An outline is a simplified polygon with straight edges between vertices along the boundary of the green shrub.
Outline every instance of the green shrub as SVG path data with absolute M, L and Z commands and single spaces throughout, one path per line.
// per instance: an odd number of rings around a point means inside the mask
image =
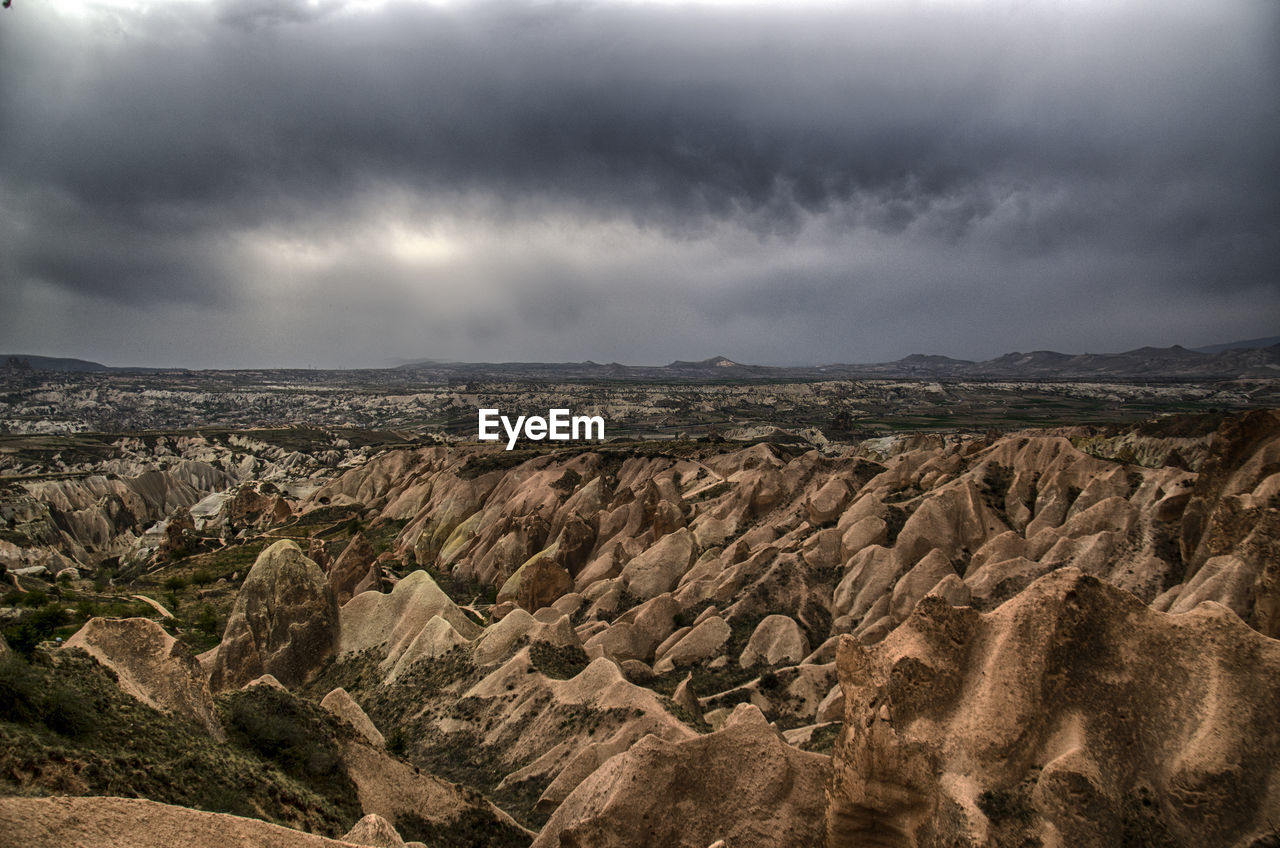
M 78 695 L 72 688 L 58 681 L 49 681 L 21 657 L 11 656 L 0 660 L 0 719 L 20 723 L 32 723 L 38 721 L 57 733 L 71 737 L 77 737 L 90 731 L 95 724 L 96 713 Z
M 558 646 L 538 640 L 530 646 L 530 659 L 533 667 L 548 677 L 564 680 L 573 678 L 588 666 L 589 659 L 581 647 L 576 645 Z
M 64 610 L 55 603 L 51 603 L 35 611 L 25 614 L 3 629 L 3 636 L 13 650 L 24 657 L 30 657 L 39 643 L 52 637 L 57 628 L 65 624 L 67 616 Z
M 39 714 L 38 701 L 41 684 L 40 678 L 28 664 L 19 657 L 11 655 L 0 660 L 0 719 L 23 723 L 36 720 Z
M 194 623 L 196 628 L 201 632 L 211 636 L 217 635 L 219 624 L 219 618 L 216 610 L 211 604 L 205 603 L 201 608 Z
M 288 693 L 269 686 L 255 686 L 229 694 L 223 702 L 225 727 L 233 741 L 280 765 L 285 772 L 309 781 L 333 777 L 345 780 L 346 776 L 334 737 L 334 731 L 326 714 Z
M 38 607 L 43 606 L 48 603 L 49 597 L 47 593 L 39 589 L 28 591 L 21 599 L 21 605 L 29 607 Z

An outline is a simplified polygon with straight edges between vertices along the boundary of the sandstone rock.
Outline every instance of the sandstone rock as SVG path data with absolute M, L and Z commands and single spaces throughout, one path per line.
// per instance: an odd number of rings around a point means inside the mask
M 405 818 L 420 827 L 425 824 L 443 831 L 456 828 L 467 834 L 478 830 L 487 834 L 496 842 L 524 841 L 530 835 L 505 813 L 474 792 L 430 774 L 423 773 L 406 762 L 391 757 L 383 748 L 369 744 L 362 736 L 341 740 L 340 755 L 347 773 L 356 787 L 360 806 L 366 813 L 380 817 L 390 827 L 403 826 Z M 390 837 L 387 829 L 379 827 L 356 837 L 349 833 L 344 839 L 350 841 L 359 838 L 358 844 L 381 845 L 386 843 L 368 840 Z
M 385 740 L 383 736 L 360 706 L 351 697 L 344 688 L 339 687 L 332 690 L 321 700 L 320 705 L 331 713 L 354 727 L 374 747 L 385 747 Z
M 768 665 L 777 665 L 789 661 L 796 664 L 810 652 L 808 641 L 798 624 L 789 616 L 774 614 L 763 619 L 753 632 L 745 648 L 738 658 L 739 665 L 745 668 L 761 663 Z
M 898 535 L 895 549 L 902 562 L 915 563 L 931 549 L 976 551 L 989 539 L 1009 529 L 986 503 L 975 484 L 963 479 L 929 494 L 906 521 Z
M 244 684 L 241 688 L 246 689 L 255 686 L 265 686 L 282 691 L 288 691 L 286 687 L 276 678 L 270 674 L 264 674 Z
M 968 585 L 957 575 L 952 573 L 943 577 L 927 594 L 939 596 L 953 606 L 968 606 L 971 601 L 971 595 Z
M 395 661 L 385 680 L 392 681 L 418 661 L 425 659 L 435 659 L 453 650 L 467 645 L 468 641 L 447 620 L 435 614 L 418 633 Z
M 571 794 L 573 790 L 612 757 L 626 749 L 620 740 L 611 740 L 605 743 L 589 743 L 572 756 L 542 794 L 535 805 L 535 811 L 550 815 Z
M 816 527 L 821 527 L 835 522 L 841 515 L 850 497 L 848 485 L 839 477 L 832 477 L 808 499 L 806 504 L 809 522 Z
M 1019 844 L 1030 837 L 1057 845 L 1104 846 L 1119 844 L 1138 826 L 1142 833 L 1167 835 L 1173 844 L 1244 845 L 1266 830 L 1276 802 L 1266 788 L 1279 779 L 1280 736 L 1273 733 L 1274 705 L 1280 697 L 1280 643 L 1261 637 L 1220 606 L 1206 603 L 1183 615 L 1157 613 L 1126 593 L 1068 567 L 1046 576 L 994 611 L 984 614 L 927 596 L 884 642 L 870 650 L 843 636 L 837 660 L 849 733 L 835 749 L 827 824 L 827 844 L 863 844 L 893 834 L 904 844 Z
M 497 596 L 498 602 L 513 602 L 531 613 L 549 605 L 573 589 L 574 582 L 568 571 L 555 560 L 556 551 L 552 548 L 535 555 L 527 561 L 504 583 Z
M 656 646 L 653 653 L 655 659 L 660 658 L 666 654 L 671 648 L 692 631 L 694 627 L 700 624 L 707 619 L 719 615 L 719 611 L 712 607 L 705 610 L 711 615 L 700 615 L 693 625 L 688 625 L 677 628 L 665 639 Z
M 941 551 L 935 549 L 926 555 L 898 580 L 892 591 L 889 614 L 897 621 L 905 620 L 918 601 L 927 594 L 939 583 L 947 577 L 957 577 L 948 559 Z
M 828 773 L 829 757 L 801 752 L 786 744 L 755 707 L 741 704 L 718 732 L 680 742 L 669 742 L 651 735 L 604 764 L 578 786 L 557 809 L 534 842 L 534 848 L 565 848 L 590 845 L 596 848 L 646 845 L 705 847 L 721 839 L 737 848 L 811 846 L 822 842 L 823 787 Z
M 426 572 L 421 570 L 412 572 L 397 583 L 390 593 L 365 592 L 353 598 L 341 608 L 341 631 L 338 649 L 339 654 L 355 653 L 378 648 L 384 654 L 384 666 L 389 667 L 394 665 L 435 617 L 439 616 L 465 638 L 475 638 L 481 629 L 440 589 Z
M 677 667 L 692 664 L 715 656 L 730 637 L 732 631 L 729 624 L 722 618 L 716 616 L 703 621 L 656 659 L 654 666 L 655 673 L 662 674 Z
M 343 836 L 343 840 L 354 844 L 374 848 L 403 848 L 404 843 L 397 831 L 387 820 L 376 814 L 371 813 L 365 816 Z
M 1255 627 L 1264 634 L 1272 638 L 1280 639 L 1280 558 L 1270 558 L 1259 573 L 1253 589 L 1255 601 Z M 3 646 L 0 646 L 0 655 L 3 655 Z
M 93 846 L 97 848 L 171 848 L 177 844 L 188 848 L 226 848 L 230 846 L 271 846 L 275 848 L 350 848 L 350 843 L 320 837 L 250 818 L 194 810 L 141 799 L 101 797 L 54 797 L 50 798 L 0 797 L 0 830 L 11 844 L 35 848 L 66 848 L 70 846 Z
M 844 717 L 844 696 L 843 689 L 838 685 L 833 687 L 820 703 L 816 712 L 816 721 L 822 723 L 836 721 L 842 721 Z
M 696 693 L 693 688 L 692 675 L 688 674 L 678 685 L 672 696 L 672 700 L 696 718 L 702 716 L 702 709 Z
M 648 657 L 631 623 L 623 622 L 610 625 L 606 624 L 601 631 L 590 636 L 583 644 L 584 650 L 590 658 L 607 657 L 618 662 L 629 660 L 645 661 Z
M 835 589 L 833 600 L 833 615 L 849 615 L 856 619 L 860 619 L 867 615 L 872 606 L 883 597 L 887 598 L 897 580 L 905 571 L 901 559 L 895 550 L 873 545 L 864 549 L 854 556 L 845 575 Z
M 271 545 L 260 554 L 241 587 L 230 616 L 210 674 L 210 687 L 216 692 L 237 687 L 264 673 L 270 673 L 289 688 L 304 684 L 334 652 L 338 638 L 338 610 L 333 594 L 324 575 L 315 563 L 305 557 L 294 541 L 282 540 Z
M 1214 601 L 1227 607 L 1243 619 L 1247 620 L 1252 612 L 1257 575 L 1253 568 L 1238 556 L 1222 555 L 1213 557 L 1206 561 L 1191 580 L 1184 584 L 1178 598 L 1169 608 L 1170 613 L 1188 612 L 1204 601 Z
M 843 556 L 847 558 L 872 545 L 884 545 L 887 540 L 887 524 L 883 518 L 873 515 L 869 515 L 850 525 L 841 538 L 841 551 Z
M 486 628 L 475 644 L 473 657 L 477 665 L 489 665 L 500 661 L 515 649 L 517 642 L 522 639 L 531 642 L 541 641 L 558 646 L 580 646 L 580 642 L 567 616 L 563 616 L 554 624 L 542 624 L 524 610 L 518 608 L 498 622 Z
M 92 618 L 66 642 L 64 649 L 82 648 L 115 673 L 122 689 L 131 696 L 156 709 L 189 717 L 205 727 L 215 739 L 225 740 L 225 735 L 216 715 L 212 696 L 202 669 L 191 651 L 154 621 L 140 618 L 120 619 Z
M 255 524 L 272 505 L 269 497 L 260 493 L 255 485 L 250 483 L 240 486 L 233 497 L 224 507 L 227 523 L 232 527 L 237 528 Z
M 1211 557 L 1228 553 L 1251 529 L 1252 523 L 1246 513 L 1250 510 L 1237 496 L 1252 491 L 1272 473 L 1280 451 L 1280 414 L 1273 410 L 1255 410 L 1236 418 L 1226 419 L 1215 434 L 1209 455 L 1201 468 L 1182 518 L 1181 544 L 1182 556 L 1192 574 Z
M 376 554 L 364 534 L 358 532 L 350 540 L 329 571 L 329 582 L 339 606 L 345 604 L 355 593 L 355 589 L 367 576 L 376 558 Z
M 621 577 L 629 591 L 643 599 L 651 598 L 666 592 L 670 592 L 696 559 L 697 548 L 692 535 L 685 527 L 664 537 L 625 565 L 621 572 Z
M 1047 572 L 1052 570 L 1052 566 L 1031 560 L 1021 556 L 1006 560 L 987 563 L 969 573 L 964 580 L 975 602 L 986 608 L 1002 602 L 1015 595 Z

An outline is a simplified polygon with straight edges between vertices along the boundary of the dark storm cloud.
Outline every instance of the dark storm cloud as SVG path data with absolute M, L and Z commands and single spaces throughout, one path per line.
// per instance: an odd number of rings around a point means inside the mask
M 182 3 L 80 19 L 33 1 L 0 19 L 0 175 L 0 263 L 6 287 L 39 285 L 119 302 L 256 303 L 273 277 L 236 252 L 248 232 L 343 245 L 390 192 L 408 196 L 419 219 L 459 214 L 492 231 L 544 219 L 621 223 L 674 245 L 697 240 L 712 246 L 672 272 L 685 309 L 703 319 L 685 335 L 709 331 L 718 315 L 821 314 L 838 304 L 892 302 L 970 279 L 981 297 L 1023 298 L 1020 320 L 1036 321 L 1046 300 L 1032 272 L 1087 293 L 1107 284 L 1143 291 L 1262 291 L 1261 310 L 1280 315 L 1279 6 L 1260 0 L 1206 4 L 872 3 L 838 9 L 492 2 L 449 6 L 397 3 L 371 8 L 332 0 L 238 0 L 210 5 Z M 521 271 L 522 259 L 471 263 L 475 283 L 493 286 L 490 300 L 458 306 L 458 322 L 510 335 L 522 325 L 562 334 L 611 313 L 589 280 L 593 263 L 551 252 Z M 414 284 L 378 253 L 353 248 L 337 271 L 360 265 L 364 282 L 394 292 Z M 769 267 L 770 277 L 725 274 L 733 254 L 765 248 L 806 258 Z M 858 232 L 898 249 L 872 261 L 848 246 Z M 601 256 L 599 264 L 634 288 L 654 282 Z M 314 298 L 342 285 L 332 273 L 316 275 Z M 926 294 L 918 322 L 930 326 Z

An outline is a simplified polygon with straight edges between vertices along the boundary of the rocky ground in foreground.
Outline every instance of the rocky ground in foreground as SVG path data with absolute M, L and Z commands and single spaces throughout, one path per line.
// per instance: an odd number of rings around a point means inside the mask
M 719 445 L 702 442 L 620 445 L 542 454 L 449 447 L 334 447 L 325 469 L 258 449 L 258 473 L 212 455 L 206 478 L 194 479 L 185 453 L 220 445 L 175 444 L 170 469 L 121 468 L 109 492 L 90 475 L 30 496 L 37 519 L 6 524 L 8 652 L 0 669 L 0 826 L 26 844 L 162 845 L 246 840 L 266 844 L 625 846 L 998 845 L 1278 845 L 1280 831 L 1280 414 L 1264 410 L 1231 417 L 1182 416 L 1105 432 L 1083 428 L 881 438 L 822 453 L 792 444 Z M 116 497 L 134 520 L 105 523 Z M 140 476 L 185 475 L 143 485 Z

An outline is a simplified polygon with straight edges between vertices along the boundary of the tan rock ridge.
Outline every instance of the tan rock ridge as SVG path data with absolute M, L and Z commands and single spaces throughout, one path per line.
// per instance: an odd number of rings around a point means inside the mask
M 581 846 L 673 846 L 703 848 L 723 838 L 725 845 L 766 848 L 807 847 L 822 843 L 822 821 L 825 802 L 823 788 L 829 773 L 829 757 L 800 751 L 788 745 L 753 705 L 739 705 L 721 731 L 673 743 L 651 735 L 603 764 L 564 800 L 533 843 L 534 848 L 567 848 Z
M 1030 839 L 1045 845 L 1108 846 L 1131 841 L 1178 845 L 1241 845 L 1266 832 L 1280 811 L 1280 738 L 1273 723 L 1280 692 L 1280 644 L 1253 631 L 1225 608 L 1210 602 L 1180 616 L 1153 611 L 1131 595 L 1068 567 L 1042 578 L 1011 600 L 986 614 L 929 597 L 884 641 L 869 649 L 844 636 L 837 659 L 848 736 L 837 745 L 827 818 L 828 844 L 961 845 L 1019 845 Z
M 188 716 L 204 727 L 216 739 L 225 741 L 225 734 L 216 714 L 209 686 L 202 669 L 192 652 L 153 620 L 136 618 L 124 619 L 93 618 L 65 643 L 64 649 L 82 649 L 115 673 L 122 690 L 155 709 Z
M 274 848 L 351 848 L 355 843 L 325 838 L 253 819 L 162 804 L 144 799 L 104 797 L 60 797 L 46 798 L 0 797 L 0 830 L 8 844 L 39 848 L 66 848 L 70 846 L 93 846 L 97 848 L 171 848 L 178 845 L 194 848 L 225 848 L 229 846 L 270 846 Z

